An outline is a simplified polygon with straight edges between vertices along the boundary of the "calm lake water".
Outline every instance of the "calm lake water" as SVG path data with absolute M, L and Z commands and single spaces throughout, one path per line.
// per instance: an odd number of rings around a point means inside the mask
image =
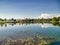
M 44 36 L 48 36 L 56 38 L 56 40 L 58 43 L 60 40 L 60 27 L 59 26 L 55 26 L 51 24 L 47 23 L 41 24 L 43 23 L 37 24 L 39 23 L 35 23 L 31 24 L 33 23 L 29 24 L 22 24 L 16 23 L 18 24 L 9 23 L 11 24 L 0 24 L 0 41 L 8 38 L 16 39 L 25 38 L 30 36 L 34 36 L 32 35 L 36 34 Z M 60 44 L 60 43 L 59 43 L 59 44 Z

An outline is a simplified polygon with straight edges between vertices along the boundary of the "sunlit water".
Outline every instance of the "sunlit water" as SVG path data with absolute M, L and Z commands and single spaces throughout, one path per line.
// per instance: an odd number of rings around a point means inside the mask
M 39 23 L 34 24 L 36 23 L 32 24 L 18 24 L 20 23 L 15 24 L 11 23 L 12 24 L 2 24 L 4 25 L 0 24 L 0 41 L 8 38 L 16 39 L 25 38 L 30 36 L 34 36 L 32 35 L 36 34 L 44 36 L 48 36 L 56 38 L 57 41 L 60 41 L 60 27 L 59 26 L 55 26 L 51 24 L 46 23 L 42 24 L 43 23 L 37 24 Z

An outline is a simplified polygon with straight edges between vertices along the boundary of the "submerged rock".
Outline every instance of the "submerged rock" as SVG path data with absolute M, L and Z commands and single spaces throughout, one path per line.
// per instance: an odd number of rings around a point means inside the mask
M 48 37 L 39 36 L 35 36 L 33 37 L 29 37 L 25 39 L 14 40 L 10 39 L 5 40 L 1 45 L 44 45 L 49 44 L 55 41 L 53 40 L 55 39 Z

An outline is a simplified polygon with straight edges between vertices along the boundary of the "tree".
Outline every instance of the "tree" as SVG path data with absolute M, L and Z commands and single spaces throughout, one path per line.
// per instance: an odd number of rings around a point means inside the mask
M 60 17 L 58 17 L 59 21 L 60 23 Z
M 57 20 L 56 16 L 55 18 L 54 16 L 52 19 L 53 22 L 56 22 Z
M 6 17 L 4 20 L 5 21 L 7 21 Z

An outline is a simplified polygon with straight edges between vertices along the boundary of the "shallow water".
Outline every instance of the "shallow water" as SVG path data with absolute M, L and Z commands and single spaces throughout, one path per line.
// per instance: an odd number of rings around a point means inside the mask
M 33 23 L 29 24 L 22 24 L 16 23 L 18 24 L 11 23 L 9 24 L 0 24 L 0 40 L 4 40 L 8 38 L 15 39 L 25 38 L 30 36 L 34 36 L 32 35 L 37 34 L 43 36 L 48 36 L 56 38 L 56 42 L 57 40 L 59 43 L 60 39 L 60 27 L 59 26 L 55 26 L 51 24 L 47 23 L 42 24 L 42 23 L 37 24 L 39 23 L 35 23 L 31 24 Z

